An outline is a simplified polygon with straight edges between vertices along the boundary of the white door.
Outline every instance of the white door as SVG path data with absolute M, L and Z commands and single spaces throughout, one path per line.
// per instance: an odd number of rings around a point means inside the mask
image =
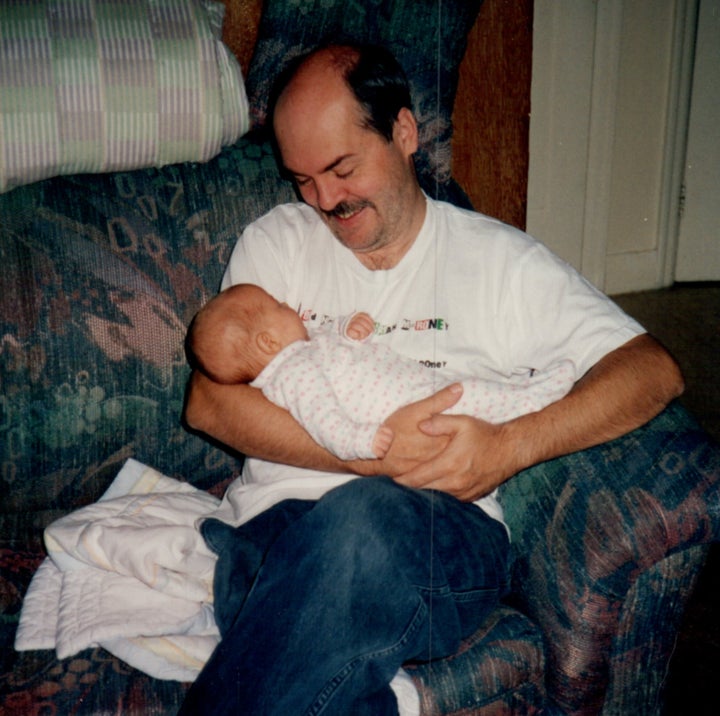
M 698 27 L 684 184 L 684 208 L 680 222 L 675 277 L 676 281 L 720 281 L 720 0 L 700 0 Z

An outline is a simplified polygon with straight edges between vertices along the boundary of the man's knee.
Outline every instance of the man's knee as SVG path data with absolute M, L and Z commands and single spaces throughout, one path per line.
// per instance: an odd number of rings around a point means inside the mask
M 408 490 L 397 485 L 388 478 L 360 478 L 336 488 L 321 499 L 313 510 L 311 527 L 318 549 L 326 548 L 341 559 L 352 559 L 358 569 L 363 562 L 375 566 L 379 559 L 391 559 L 392 552 L 397 550 L 403 534 L 413 529 L 412 523 L 417 521 L 408 514 L 403 515 Z

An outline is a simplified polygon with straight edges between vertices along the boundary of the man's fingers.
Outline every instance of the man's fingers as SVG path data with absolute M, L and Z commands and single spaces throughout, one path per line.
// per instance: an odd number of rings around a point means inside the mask
M 456 404 L 462 395 L 463 388 L 461 383 L 454 383 L 429 396 L 416 404 L 420 405 L 432 415 L 443 412 Z
M 458 416 L 435 414 L 430 418 L 421 422 L 418 426 L 420 430 L 428 436 L 451 435 L 458 431 Z
M 434 483 L 443 477 L 437 470 L 435 466 L 435 461 L 430 461 L 416 467 L 395 479 L 400 484 L 419 489 L 430 489 Z
M 395 480 L 400 484 L 417 489 L 433 489 L 448 493 L 463 501 L 470 501 L 474 498 L 464 482 L 456 476 L 443 469 L 441 461 L 431 461 L 415 468 Z

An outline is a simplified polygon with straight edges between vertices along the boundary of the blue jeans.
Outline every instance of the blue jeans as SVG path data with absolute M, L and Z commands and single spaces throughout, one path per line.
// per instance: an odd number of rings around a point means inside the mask
M 211 527 L 209 544 L 219 552 L 216 598 L 223 639 L 187 695 L 180 714 L 246 714 L 254 716 L 397 715 L 397 703 L 388 683 L 405 661 L 425 661 L 454 654 L 461 640 L 479 628 L 507 588 L 508 538 L 504 527 L 474 505 L 460 502 L 445 493 L 407 489 L 386 478 L 360 478 L 331 491 L 316 503 L 293 501 L 259 517 L 260 523 L 224 533 Z M 245 548 L 249 548 L 249 562 L 237 570 Z M 233 581 L 237 581 L 239 597 L 234 596 Z M 242 547 L 233 544 L 233 532 Z

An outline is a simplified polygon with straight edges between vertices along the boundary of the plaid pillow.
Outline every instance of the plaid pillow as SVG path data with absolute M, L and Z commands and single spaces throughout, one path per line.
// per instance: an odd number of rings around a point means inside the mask
M 246 94 L 239 64 L 220 40 L 224 5 L 196 0 L 87 0 L 83 2 L 44 1 L 31 3 L 0 2 L 0 192 L 50 176 L 88 172 L 102 172 L 209 159 L 247 130 L 249 120 Z

